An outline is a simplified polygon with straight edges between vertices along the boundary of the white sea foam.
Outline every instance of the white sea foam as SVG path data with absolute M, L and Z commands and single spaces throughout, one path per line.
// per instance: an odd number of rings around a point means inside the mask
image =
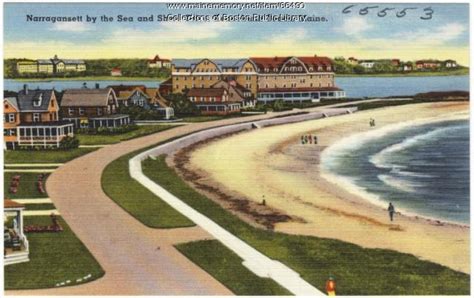
M 387 185 L 391 187 L 399 190 L 405 192 L 414 193 L 418 190 L 416 189 L 423 186 L 423 184 L 400 178 L 395 176 L 381 174 L 377 176 L 378 179 Z
M 413 136 L 409 137 L 405 139 L 401 142 L 390 146 L 382 150 L 376 154 L 370 157 L 369 161 L 377 167 L 380 168 L 392 168 L 397 166 L 390 161 L 391 157 L 395 154 L 406 150 L 410 148 L 421 144 L 426 141 L 435 139 L 437 136 L 447 133 L 445 132 L 453 131 L 459 129 L 458 127 L 446 127 L 444 128 L 439 128 L 426 133 Z
M 364 188 L 356 184 L 356 180 L 340 175 L 335 174 L 332 170 L 339 162 L 338 158 L 347 154 L 363 146 L 366 142 L 383 137 L 406 128 L 416 126 L 432 123 L 456 120 L 464 120 L 469 119 L 469 114 L 464 112 L 446 115 L 442 118 L 438 117 L 428 118 L 410 121 L 389 125 L 376 129 L 360 133 L 353 134 L 336 142 L 324 150 L 321 155 L 320 172 L 321 177 L 343 188 L 347 191 L 364 199 L 372 204 L 383 208 L 387 208 L 387 202 L 378 195 L 369 192 Z M 406 167 L 399 165 L 390 165 L 391 171 L 398 171 L 399 174 L 409 176 L 425 176 L 428 174 L 421 174 L 402 170 Z M 439 220 L 438 218 L 421 215 L 408 211 L 399 207 L 396 209 L 403 214 L 408 216 L 417 217 L 433 220 Z M 458 222 L 441 219 L 443 222 L 447 222 L 464 226 L 466 224 Z M 406 189 L 410 189 L 410 185 L 397 185 Z M 381 162 L 379 166 L 383 165 Z

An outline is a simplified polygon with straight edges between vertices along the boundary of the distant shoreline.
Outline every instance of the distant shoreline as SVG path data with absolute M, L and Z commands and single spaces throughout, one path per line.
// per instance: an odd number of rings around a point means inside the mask
M 398 73 L 390 73 L 370 74 L 336 74 L 335 77 L 391 77 L 421 77 L 444 76 L 458 76 L 469 75 L 469 67 L 464 69 L 456 70 L 457 71 L 424 72 L 420 72 Z
M 70 77 L 66 78 L 62 77 L 34 78 L 3 78 L 6 79 L 21 81 L 44 82 L 51 81 L 70 81 L 93 80 L 126 81 L 155 81 L 161 82 L 167 79 L 166 78 L 158 77 L 125 77 L 103 76 L 85 76 L 81 77 Z M 342 78 L 347 77 L 359 77 L 363 78 L 376 77 L 421 77 L 444 76 L 456 76 L 469 75 L 469 68 L 464 68 L 458 70 L 450 71 L 428 72 L 419 72 L 397 73 L 361 74 L 335 74 L 335 78 L 340 77 Z
M 30 82 L 38 82 L 59 81 L 91 81 L 95 80 L 99 81 L 153 81 L 162 82 L 167 78 L 155 77 L 124 77 L 102 76 L 85 76 L 83 77 L 72 77 L 66 78 L 60 77 L 38 78 L 3 78 L 10 80 Z

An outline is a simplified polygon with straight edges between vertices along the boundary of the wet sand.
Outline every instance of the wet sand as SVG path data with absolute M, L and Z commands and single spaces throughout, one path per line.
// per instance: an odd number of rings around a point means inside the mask
M 275 230 L 292 234 L 312 235 L 343 240 L 366 247 L 391 249 L 415 255 L 420 258 L 432 261 L 466 273 L 470 272 L 469 230 L 468 226 L 435 221 L 403 214 L 396 214 L 394 223 L 390 222 L 386 208 L 373 204 L 330 176 L 320 172 L 319 157 L 325 148 L 338 141 L 353 134 L 409 121 L 420 122 L 451 118 L 469 117 L 469 106 L 467 102 L 452 102 L 409 105 L 357 112 L 353 114 L 255 130 L 234 135 L 203 144 L 190 153 L 189 161 L 184 166 L 187 170 L 200 173 L 198 183 L 217 189 L 221 192 L 245 198 L 256 203 L 261 203 L 264 198 L 267 206 L 283 212 L 296 220 L 276 223 Z M 318 145 L 300 145 L 300 136 L 306 132 L 318 135 Z M 370 118 L 376 119 L 377 128 L 370 128 L 368 124 Z

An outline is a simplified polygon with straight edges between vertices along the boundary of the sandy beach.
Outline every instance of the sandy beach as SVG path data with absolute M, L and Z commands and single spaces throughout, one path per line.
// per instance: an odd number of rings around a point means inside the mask
M 353 114 L 255 130 L 217 139 L 197 147 L 187 153 L 190 162 L 184 163 L 184 169 L 189 173 L 199 173 L 194 182 L 225 193 L 227 197 L 246 198 L 251 202 L 250 206 L 258 206 L 264 199 L 268 208 L 279 214 L 289 215 L 293 220 L 277 222 L 274 229 L 281 232 L 339 239 L 369 248 L 384 248 L 412 254 L 422 259 L 429 260 L 466 273 L 470 273 L 469 227 L 402 214 L 397 214 L 394 223 L 390 222 L 386 208 L 374 204 L 320 170 L 319 157 L 326 148 L 351 135 L 373 129 L 368 126 L 370 117 L 376 119 L 378 129 L 391 125 L 413 121 L 413 124 L 450 118 L 469 118 L 469 106 L 467 102 L 452 102 L 409 105 L 357 112 Z M 300 136 L 306 132 L 318 135 L 318 145 L 300 145 Z

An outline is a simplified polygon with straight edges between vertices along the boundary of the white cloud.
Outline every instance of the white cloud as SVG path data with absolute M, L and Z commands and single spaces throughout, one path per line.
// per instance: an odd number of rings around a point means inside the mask
M 300 41 L 306 39 L 308 35 L 308 33 L 307 29 L 300 27 L 296 27 L 298 28 L 291 28 L 287 30 L 280 33 L 273 34 L 268 40 L 268 42 L 273 43 L 288 43 L 290 40 L 293 44 L 296 41 Z
M 457 38 L 467 30 L 466 26 L 462 24 L 458 23 L 449 23 L 430 30 L 423 29 L 412 32 L 397 33 L 394 37 L 408 39 L 411 41 L 415 41 L 424 43 L 435 44 L 441 44 L 445 42 L 453 40 Z
M 54 24 L 51 30 L 56 31 L 76 32 L 82 32 L 91 30 L 91 27 L 82 22 L 60 22 Z
M 355 35 L 359 35 L 364 32 L 372 28 L 373 27 L 367 20 L 367 19 L 359 16 L 355 16 L 344 19 L 342 26 L 337 28 L 336 27 L 336 31 L 352 36 Z
M 108 42 L 118 42 L 122 43 L 126 41 L 147 44 L 151 42 L 172 43 L 177 43 L 189 41 L 203 40 L 215 38 L 228 31 L 232 28 L 231 23 L 197 23 L 190 22 L 186 23 L 163 23 L 158 29 L 150 31 L 146 31 L 134 29 L 123 29 L 115 31 L 103 41 Z

